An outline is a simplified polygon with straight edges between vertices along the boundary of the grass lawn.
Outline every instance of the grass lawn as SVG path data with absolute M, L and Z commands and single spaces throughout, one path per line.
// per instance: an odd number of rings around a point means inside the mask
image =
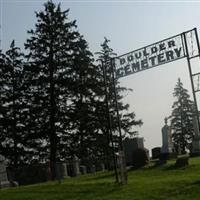
M 129 171 L 128 176 L 128 184 L 124 186 L 119 185 L 115 183 L 115 179 L 112 173 L 106 172 L 81 176 L 77 178 L 70 178 L 65 180 L 60 184 L 57 182 L 51 182 L 40 184 L 8 189 L 0 190 L 0 199 L 5 200 L 94 200 L 165 200 L 200 200 L 200 158 L 190 158 L 190 166 L 180 169 L 175 169 L 173 165 L 175 161 L 171 161 L 163 166 L 155 167 L 152 165 L 139 170 Z

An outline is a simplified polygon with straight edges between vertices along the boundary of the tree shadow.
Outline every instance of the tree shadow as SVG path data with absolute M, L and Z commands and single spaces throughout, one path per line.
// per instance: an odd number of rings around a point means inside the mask
M 91 176 L 84 179 L 85 180 L 99 180 L 109 178 L 114 177 L 115 174 L 113 173 L 108 173 L 104 174 L 96 176 L 96 174 L 93 175 L 95 176 Z
M 149 169 L 153 169 L 165 166 L 167 163 L 167 161 L 165 160 L 155 160 L 157 161 L 153 161 L 153 165 L 149 166 Z
M 200 180 L 197 180 L 193 182 L 192 185 L 199 185 L 200 187 Z
M 175 164 L 173 164 L 168 166 L 167 166 L 163 169 L 166 170 L 184 170 L 188 168 L 190 166 L 179 166 Z

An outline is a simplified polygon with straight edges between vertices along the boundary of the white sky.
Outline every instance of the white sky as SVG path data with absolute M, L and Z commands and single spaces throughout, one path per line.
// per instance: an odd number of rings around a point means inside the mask
M 89 43 L 90 49 L 93 53 L 100 50 L 100 45 L 103 41 L 104 35 L 111 40 L 110 45 L 118 55 L 123 54 L 182 32 L 196 27 L 200 30 L 200 1 L 99 1 L 74 1 L 69 1 L 60 1 L 63 9 L 71 8 L 69 18 L 72 20 L 76 19 L 79 31 Z M 127 102 L 131 105 L 131 109 L 135 111 L 137 118 L 141 118 L 145 124 L 139 130 L 139 135 L 145 138 L 145 146 L 150 149 L 156 146 L 161 146 L 161 129 L 164 124 L 164 117 L 171 115 L 171 107 L 174 100 L 172 95 L 174 87 L 179 76 L 191 95 L 191 88 L 187 64 L 187 60 L 183 59 L 178 61 L 153 68 L 121 79 L 121 85 L 131 87 L 134 92 L 126 94 L 125 102 Z M 0 16 L 1 30 L 0 34 L 1 40 L 1 49 L 6 50 L 13 39 L 17 40 L 15 44 L 23 49 L 23 44 L 27 37 L 26 31 L 34 27 L 36 20 L 34 12 L 43 9 L 42 4 L 46 1 L 32 0 L 0 0 Z

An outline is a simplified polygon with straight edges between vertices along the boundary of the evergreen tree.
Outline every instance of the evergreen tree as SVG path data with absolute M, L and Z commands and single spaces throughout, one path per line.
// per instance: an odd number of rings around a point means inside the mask
M 120 120 L 123 137 L 133 135 L 137 132 L 133 131 L 134 126 L 142 126 L 142 120 L 136 120 L 134 112 L 129 112 L 129 104 L 124 104 L 122 100 L 123 100 L 123 92 L 126 92 L 127 90 L 131 91 L 131 89 L 119 86 L 119 83 L 117 79 L 113 78 L 112 65 L 111 61 L 115 54 L 108 44 L 109 40 L 105 38 L 104 43 L 100 46 L 102 47 L 101 52 L 98 52 L 99 58 L 97 59 L 101 61 L 99 72 L 100 70 L 99 82 L 99 86 L 101 86 L 101 89 L 99 89 L 99 94 L 100 98 L 99 105 L 97 109 L 97 113 L 99 114 L 100 128 L 104 136 L 106 143 L 104 146 L 107 147 L 107 151 L 108 163 L 111 151 L 109 147 L 111 142 L 119 143 L 118 132 L 118 121 L 116 113 L 116 104 L 115 100 L 114 87 L 116 88 L 118 107 L 120 116 Z M 108 129 L 112 129 L 112 136 Z M 109 115 L 107 114 L 109 109 Z M 114 84 L 112 83 L 114 79 Z M 109 125 L 109 120 L 111 122 Z
M 45 8 L 44 11 L 36 12 L 37 22 L 34 29 L 27 32 L 32 36 L 27 41 L 25 45 L 26 49 L 30 51 L 28 57 L 30 63 L 26 68 L 27 77 L 29 77 L 29 88 L 31 88 L 31 97 L 30 104 L 33 106 L 31 112 L 36 122 L 32 121 L 31 131 L 34 132 L 35 140 L 40 148 L 38 151 L 39 157 L 43 156 L 43 160 L 47 160 L 49 155 L 53 179 L 55 176 L 55 168 L 54 164 L 56 160 L 66 159 L 69 153 L 72 155 L 78 152 L 77 145 L 84 134 L 87 134 L 85 129 L 92 131 L 92 128 L 85 121 L 84 115 L 89 116 L 89 112 L 91 109 L 86 104 L 89 100 L 89 96 L 91 92 L 88 79 L 89 75 L 87 75 L 91 66 L 91 53 L 88 51 L 86 42 L 77 30 L 76 21 L 69 21 L 68 16 L 69 10 L 61 11 L 60 4 L 56 5 L 51 1 L 44 4 Z M 36 126 L 35 130 L 32 129 Z
M 18 166 L 19 164 L 23 163 L 26 156 L 26 143 L 24 133 L 24 126 L 25 128 L 24 121 L 25 115 L 24 111 L 23 86 L 23 55 L 18 47 L 15 47 L 15 43 L 13 39 L 10 48 L 5 54 L 1 53 L 0 57 L 1 65 L 0 69 L 1 79 L 1 88 L 0 92 L 1 96 L 0 100 L 1 102 L 0 117 L 0 130 L 1 134 L 0 139 L 1 140 L 0 147 L 0 151 L 8 160 L 10 165 Z
M 95 133 L 97 133 L 96 124 L 97 120 L 95 110 L 95 100 L 96 96 L 95 89 L 97 84 L 96 77 L 96 66 L 92 63 L 93 57 L 91 53 L 88 49 L 87 42 L 81 37 L 79 42 L 77 43 L 79 51 L 78 56 L 74 56 L 73 66 L 73 70 L 72 83 L 70 88 L 70 94 L 72 95 L 70 107 L 70 116 L 71 124 L 73 124 L 74 128 L 72 136 L 73 140 L 72 139 L 71 148 L 75 151 L 71 154 L 78 156 L 81 160 L 82 164 L 86 165 L 91 162 L 91 155 L 95 154 L 96 151 L 91 150 L 94 148 L 93 142 L 95 138 Z
M 186 149 L 190 149 L 191 142 L 194 135 L 193 121 L 194 111 L 194 104 L 190 99 L 190 97 L 187 90 L 183 87 L 183 84 L 179 78 L 174 90 L 173 96 L 177 99 L 176 100 L 173 104 L 172 108 L 171 123 L 172 133 L 172 137 L 174 145 L 176 152 L 181 151 L 182 154 L 186 153 Z

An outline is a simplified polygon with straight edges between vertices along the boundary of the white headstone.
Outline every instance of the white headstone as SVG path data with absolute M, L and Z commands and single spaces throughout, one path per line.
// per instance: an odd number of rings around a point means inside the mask
M 172 153 L 173 151 L 173 146 L 172 139 L 171 130 L 170 126 L 167 125 L 167 118 L 165 118 L 165 124 L 163 128 L 162 129 L 162 144 L 161 153 Z

